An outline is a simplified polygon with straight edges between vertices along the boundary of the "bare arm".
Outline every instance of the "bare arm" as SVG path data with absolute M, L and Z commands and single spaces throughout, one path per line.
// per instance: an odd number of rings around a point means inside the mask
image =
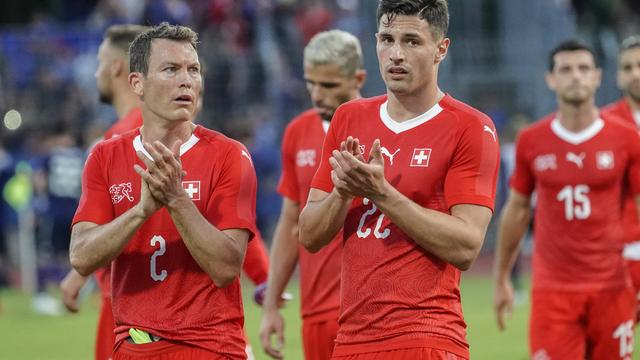
M 385 195 L 372 199 L 380 211 L 414 241 L 423 248 L 439 258 L 452 264 L 462 270 L 467 270 L 476 258 L 481 248 L 492 213 L 490 209 L 483 206 L 466 204 L 456 205 L 451 208 L 451 215 L 433 210 L 424 208 L 406 197 L 386 182 L 387 188 Z
M 76 271 L 72 268 L 65 277 L 60 284 L 61 291 L 63 303 L 67 309 L 71 312 L 75 313 L 79 310 L 78 301 L 78 296 L 82 288 L 86 283 L 89 277 L 81 275 Z
M 298 261 L 298 224 L 299 204 L 285 197 L 278 222 L 274 232 L 270 255 L 271 263 L 267 288 L 263 308 L 263 313 L 260 331 L 260 338 L 264 351 L 270 356 L 280 360 L 283 356 L 280 350 L 284 344 L 284 320 L 279 310 L 282 300 L 282 295 Z M 271 337 L 275 333 L 278 347 L 272 346 Z
M 529 224 L 531 215 L 530 202 L 530 198 L 512 189 L 509 194 L 507 201 L 501 215 L 499 226 L 498 238 L 496 246 L 495 265 L 495 279 L 496 283 L 494 305 L 496 313 L 499 330 L 505 330 L 505 315 L 511 311 L 513 300 L 513 292 L 510 277 L 511 270 L 516 260 L 521 242 Z
M 229 284 L 240 275 L 249 236 L 249 231 L 242 229 L 232 229 L 220 230 L 207 221 L 184 191 L 184 196 L 169 203 L 167 207 L 177 229 L 190 253 L 201 269 L 211 277 L 216 286 L 223 287 Z
M 311 252 L 316 252 L 325 246 L 329 244 L 343 226 L 352 201 L 351 197 L 345 197 L 339 194 L 335 189 L 330 193 L 325 192 L 321 190 L 312 188 L 309 194 L 309 200 L 300 215 L 300 233 L 299 240 L 306 249 Z

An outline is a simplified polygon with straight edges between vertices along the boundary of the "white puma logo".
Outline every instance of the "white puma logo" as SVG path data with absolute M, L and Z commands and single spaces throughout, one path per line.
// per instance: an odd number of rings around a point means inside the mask
M 484 125 L 484 127 L 483 131 L 487 132 L 491 134 L 494 140 L 494 142 L 497 141 L 495 130 L 491 129 L 488 125 Z
M 390 159 L 390 165 L 393 165 L 393 161 L 394 157 L 400 150 L 401 149 L 397 149 L 392 155 L 386 147 L 381 147 L 381 153 L 386 156 Z
M 568 152 L 566 155 L 566 160 L 575 163 L 578 168 L 583 168 L 583 161 L 586 156 L 587 155 L 583 152 L 578 155 L 572 152 Z

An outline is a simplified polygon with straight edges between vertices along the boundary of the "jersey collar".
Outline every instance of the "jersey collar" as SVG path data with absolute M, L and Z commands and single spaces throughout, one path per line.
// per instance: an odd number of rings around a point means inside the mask
M 180 147 L 180 156 L 181 156 L 193 147 L 200 140 L 195 134 L 195 130 L 189 139 L 184 143 Z M 133 139 L 133 146 L 136 151 L 141 151 L 145 156 L 151 160 L 153 160 L 151 156 L 144 147 L 141 140 L 141 135 L 139 134 Z
M 561 139 L 571 144 L 576 145 L 583 143 L 591 139 L 599 133 L 603 128 L 605 124 L 603 120 L 600 118 L 597 119 L 588 127 L 579 132 L 571 132 L 561 125 L 559 119 L 555 118 L 551 123 L 551 129 L 553 133 Z
M 388 112 L 388 99 L 380 107 L 380 117 L 384 125 L 396 134 L 406 131 L 410 130 L 418 126 L 423 124 L 432 119 L 436 116 L 443 110 L 441 106 L 437 103 L 431 108 L 424 113 L 414 118 L 401 122 L 396 121 L 391 118 Z

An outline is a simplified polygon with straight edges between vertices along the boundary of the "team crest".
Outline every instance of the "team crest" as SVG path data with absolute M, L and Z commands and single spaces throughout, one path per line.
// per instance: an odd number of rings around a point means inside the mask
M 429 167 L 430 156 L 432 152 L 432 148 L 414 148 L 413 154 L 411 160 L 410 167 Z
M 539 172 L 543 172 L 549 170 L 557 170 L 557 163 L 555 154 L 546 154 L 544 155 L 540 155 L 535 158 L 534 162 L 534 166 L 535 170 Z
M 131 202 L 135 201 L 131 194 L 132 190 L 132 186 L 130 182 L 128 183 L 122 183 L 118 185 L 112 185 L 109 189 L 109 194 L 110 192 L 112 202 L 114 205 L 119 203 L 125 199 L 125 198 Z
M 614 167 L 614 155 L 612 151 L 600 151 L 596 153 L 596 160 L 597 168 L 600 170 L 606 170 L 613 169 Z
M 189 196 L 191 200 L 195 201 L 200 200 L 200 181 L 182 181 L 182 186 L 185 191 Z
M 302 149 L 304 150 L 299 150 L 296 155 L 296 163 L 298 167 L 313 166 L 315 166 L 316 161 L 316 151 L 312 149 Z

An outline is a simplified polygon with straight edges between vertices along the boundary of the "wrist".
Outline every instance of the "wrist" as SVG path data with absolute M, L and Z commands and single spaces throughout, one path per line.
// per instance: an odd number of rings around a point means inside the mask
M 186 192 L 185 193 L 178 196 L 172 198 L 168 201 L 166 205 L 169 211 L 175 210 L 178 210 L 187 206 L 193 202 Z

